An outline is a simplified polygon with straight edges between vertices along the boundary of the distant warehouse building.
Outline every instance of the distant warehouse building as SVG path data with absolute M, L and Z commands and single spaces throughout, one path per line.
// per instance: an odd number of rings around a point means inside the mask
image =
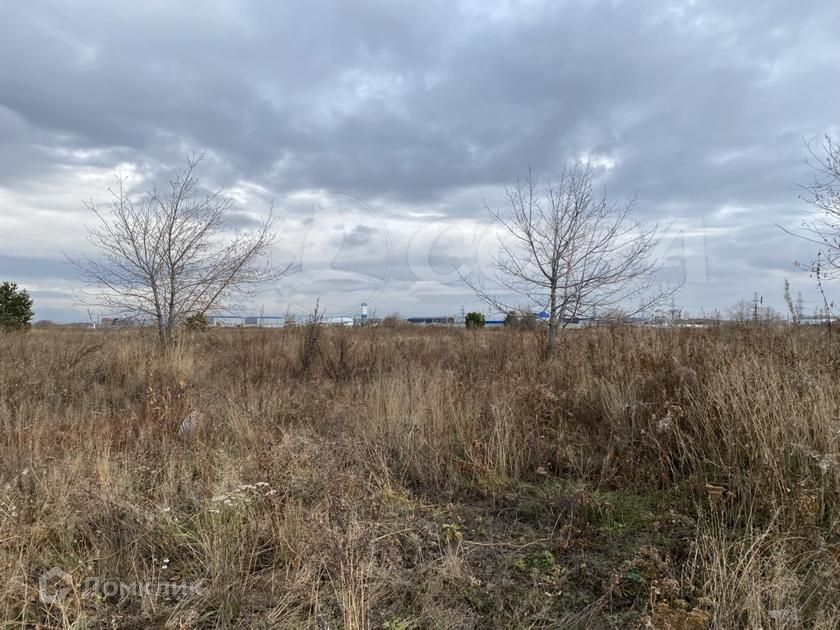
M 207 319 L 209 326 L 234 327 L 279 327 L 283 325 L 285 321 L 285 317 L 275 316 L 247 316 L 225 315 L 208 315 Z
M 100 328 L 112 328 L 135 327 L 143 325 L 143 322 L 138 319 L 130 317 L 102 317 L 100 321 Z
M 434 316 L 432 317 L 409 317 L 405 319 L 407 323 L 418 325 L 455 325 L 455 316 Z

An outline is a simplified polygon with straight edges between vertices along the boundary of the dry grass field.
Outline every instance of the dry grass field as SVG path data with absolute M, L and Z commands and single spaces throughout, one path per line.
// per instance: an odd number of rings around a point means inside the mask
M 555 358 L 542 363 L 536 338 L 527 331 L 310 327 L 278 330 L 217 330 L 187 335 L 165 356 L 142 331 L 36 331 L 0 337 L 0 613 L 8 628 L 328 628 L 408 630 L 414 628 L 839 628 L 840 617 L 840 340 L 817 328 L 723 327 L 711 330 L 606 328 L 568 331 Z M 194 410 L 202 415 L 193 430 L 179 432 L 180 421 Z

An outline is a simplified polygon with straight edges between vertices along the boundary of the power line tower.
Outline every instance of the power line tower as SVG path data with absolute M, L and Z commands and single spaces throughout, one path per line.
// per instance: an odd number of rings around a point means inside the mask
M 675 324 L 679 319 L 680 321 L 682 313 L 680 308 L 676 306 L 674 297 L 672 295 L 670 308 L 668 314 L 668 318 L 671 324 Z
M 759 297 L 758 293 L 754 291 L 753 304 L 753 321 L 758 324 L 759 318 L 759 305 L 763 303 L 763 296 Z
M 639 306 L 637 312 L 637 317 L 643 321 L 648 321 L 648 310 L 644 300 L 641 296 L 639 299 Z

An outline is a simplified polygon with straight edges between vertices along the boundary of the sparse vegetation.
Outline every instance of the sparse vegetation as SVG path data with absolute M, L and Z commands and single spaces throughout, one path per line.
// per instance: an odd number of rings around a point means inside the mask
M 840 362 L 822 327 L 723 326 L 705 329 L 648 329 L 617 326 L 562 331 L 564 352 L 543 362 L 536 334 L 511 328 L 469 334 L 459 329 L 330 328 L 312 325 L 279 330 L 227 329 L 180 337 L 163 353 L 152 330 L 74 331 L 47 329 L 0 337 L 0 523 L 0 613 L 9 626 L 53 628 L 110 627 L 401 628 L 630 628 L 838 627 L 840 623 L 840 390 L 836 387 Z M 105 577 L 129 585 L 181 585 L 164 593 L 102 587 Z M 55 568 L 46 587 L 65 595 L 49 604 L 39 592 L 39 579 Z M 187 438 L 177 428 L 194 410 L 203 418 Z

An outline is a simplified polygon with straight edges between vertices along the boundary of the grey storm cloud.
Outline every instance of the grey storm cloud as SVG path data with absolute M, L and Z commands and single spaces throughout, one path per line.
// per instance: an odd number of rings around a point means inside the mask
M 349 247 L 360 247 L 369 244 L 373 239 L 377 231 L 376 228 L 365 225 L 358 225 L 353 227 L 353 228 L 349 234 L 343 238 L 342 243 Z
M 65 259 L 57 258 L 58 259 L 48 258 L 4 255 L 0 252 L 0 276 L 12 278 L 22 281 L 31 281 L 44 278 L 72 280 L 78 276 L 77 270 Z
M 482 203 L 500 200 L 503 186 L 529 166 L 547 176 L 571 160 L 591 155 L 598 166 L 599 181 L 612 197 L 638 196 L 638 213 L 662 223 L 677 217 L 713 228 L 707 239 L 708 274 L 727 287 L 687 286 L 687 303 L 717 305 L 762 283 L 774 290 L 778 273 L 795 273 L 792 262 L 804 252 L 774 225 L 795 225 L 804 210 L 795 186 L 809 179 L 804 142 L 837 129 L 840 8 L 835 2 L 793 3 L 783 0 L 743 3 L 707 0 L 633 2 L 616 0 L 407 2 L 318 0 L 307 2 L 99 3 L 7 2 L 0 25 L 0 194 L 0 276 L 45 279 L 59 272 L 38 257 L 21 264 L 20 222 L 43 222 L 36 251 L 46 252 L 55 229 L 44 213 L 71 213 L 77 200 L 103 191 L 72 189 L 54 209 L 40 191 L 51 190 L 56 199 L 67 176 L 129 164 L 156 179 L 189 151 L 207 151 L 204 173 L 220 187 L 249 181 L 263 190 L 262 203 L 311 189 L 347 195 L 374 205 L 382 221 L 432 213 L 447 220 L 486 220 Z M 412 283 L 403 251 L 395 250 L 390 271 L 394 286 L 380 295 L 407 309 L 417 301 L 410 292 L 431 293 L 428 283 Z M 340 251 L 349 268 L 369 266 L 365 250 L 378 242 L 368 225 L 349 226 Z M 433 267 L 460 265 L 467 256 L 456 241 L 429 254 Z M 248 228 L 256 224 L 252 213 L 237 213 L 230 226 Z M 40 210 L 35 214 L 16 205 L 22 195 Z M 750 269 L 747 280 L 726 270 Z M 456 289 L 446 284 L 441 306 Z M 411 236 L 394 234 L 395 248 Z
M 258 229 L 262 224 L 261 220 L 242 212 L 233 211 L 228 213 L 226 220 L 226 227 L 233 230 L 248 229 Z

